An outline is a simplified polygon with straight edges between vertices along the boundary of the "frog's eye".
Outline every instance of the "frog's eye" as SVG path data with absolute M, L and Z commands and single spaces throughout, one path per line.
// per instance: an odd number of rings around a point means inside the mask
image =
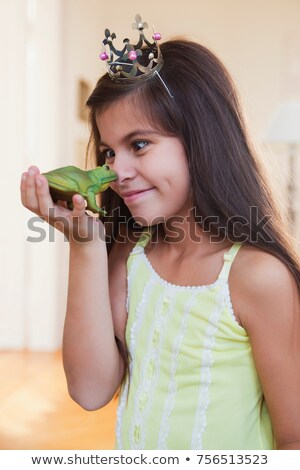
M 104 165 L 103 167 L 105 170 L 109 170 L 109 166 L 108 165 Z

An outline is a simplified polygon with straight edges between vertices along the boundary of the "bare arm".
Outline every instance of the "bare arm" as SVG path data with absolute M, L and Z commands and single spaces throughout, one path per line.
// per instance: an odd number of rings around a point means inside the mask
M 96 409 L 102 407 L 112 399 L 121 382 L 124 372 L 124 365 L 116 344 L 109 294 L 108 277 L 108 266 L 106 248 L 103 242 L 94 242 L 85 246 L 70 245 L 70 254 L 68 298 L 63 340 L 63 362 L 68 384 L 69 392 L 73 399 L 86 409 Z
M 125 332 L 127 321 L 126 301 L 127 291 L 127 271 L 126 264 L 129 253 L 139 236 L 132 234 L 127 238 L 126 227 L 121 228 L 121 235 L 115 243 L 107 260 L 106 249 L 103 244 L 80 246 L 70 246 L 70 270 L 67 312 L 64 333 L 64 344 L 63 353 L 65 370 L 69 387 L 69 391 L 74 400 L 87 409 L 94 409 L 104 406 L 113 398 L 124 376 L 125 366 L 116 344 L 115 337 L 117 336 L 121 342 L 125 343 Z
M 115 339 L 113 315 L 116 305 L 124 306 L 121 314 L 118 310 L 116 324 L 120 323 L 119 318 L 123 319 L 123 330 L 125 326 L 125 301 L 119 301 L 111 308 L 108 281 L 108 263 L 105 242 L 99 236 L 99 230 L 103 232 L 103 226 L 96 218 L 86 215 L 84 200 L 78 195 L 73 197 L 74 208 L 71 212 L 64 203 L 54 204 L 51 198 L 47 181 L 45 177 L 39 174 L 38 168 L 32 166 L 29 171 L 24 173 L 21 184 L 21 197 L 23 205 L 46 220 L 66 235 L 70 243 L 70 261 L 67 311 L 65 323 L 63 345 L 63 359 L 70 395 L 82 406 L 87 409 L 95 409 L 105 405 L 114 395 L 121 381 L 124 371 L 124 365 L 118 350 Z M 114 277 L 124 278 L 123 289 L 115 289 L 117 299 L 126 297 L 126 275 L 125 262 L 119 263 L 122 269 L 114 270 Z M 76 232 L 83 238 L 90 241 L 81 242 L 73 236 Z M 121 260 L 121 255 L 115 258 Z
M 241 287 L 244 301 L 239 315 L 242 324 L 249 334 L 254 359 L 269 411 L 275 436 L 277 449 L 300 449 L 300 297 L 296 282 L 284 263 L 267 253 L 256 253 L 247 264 L 244 274 L 240 272 Z

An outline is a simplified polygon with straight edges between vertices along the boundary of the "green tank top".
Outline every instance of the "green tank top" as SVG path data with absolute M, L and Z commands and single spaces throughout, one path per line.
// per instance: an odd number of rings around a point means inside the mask
M 127 259 L 127 303 L 128 319 L 126 329 L 126 339 L 130 357 L 130 381 L 126 381 L 120 393 L 117 415 L 116 436 L 116 448 L 121 449 L 258 449 L 274 449 L 272 427 L 260 383 L 254 364 L 248 335 L 235 319 L 230 299 L 228 277 L 231 265 L 241 245 L 236 242 L 224 256 L 224 264 L 218 278 L 213 284 L 201 286 L 178 286 L 163 280 L 155 271 L 143 250 L 152 235 L 144 232 Z

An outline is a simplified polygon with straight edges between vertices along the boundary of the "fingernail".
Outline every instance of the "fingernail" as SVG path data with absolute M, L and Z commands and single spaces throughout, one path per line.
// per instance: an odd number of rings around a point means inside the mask
M 24 173 L 23 172 L 21 179 L 23 180 L 21 181 L 26 181 L 27 175 Z
M 28 171 L 29 175 L 31 175 L 31 176 L 35 174 L 35 171 L 31 168 L 29 168 Z

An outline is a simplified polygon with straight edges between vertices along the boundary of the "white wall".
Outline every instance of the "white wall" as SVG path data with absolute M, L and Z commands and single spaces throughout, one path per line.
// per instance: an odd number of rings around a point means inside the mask
M 1 152 L 4 169 L 1 173 L 1 199 L 3 203 L 3 214 L 1 226 L 1 291 L 0 348 L 22 348 L 50 350 L 57 348 L 60 344 L 63 314 L 65 309 L 60 291 L 59 261 L 62 241 L 56 243 L 30 243 L 25 240 L 32 234 L 26 227 L 32 215 L 20 205 L 19 186 L 21 173 L 31 164 L 36 164 L 42 171 L 58 166 L 63 159 L 62 150 L 63 122 L 61 112 L 60 96 L 61 92 L 61 44 L 62 40 L 61 9 L 61 0 L 13 0 L 0 0 L 1 62 L 1 108 L 0 112 L 1 126 Z
M 20 155 L 24 146 L 24 124 L 23 120 L 24 106 L 23 96 L 24 70 L 24 44 L 23 39 L 25 34 L 23 18 L 24 14 L 24 1 L 14 2 L 0 2 L 0 50 L 1 62 L 0 110 L 1 156 L 2 166 L 0 190 L 3 212 L 2 210 L 0 237 L 1 255 L 0 285 L 1 289 L 1 316 L 0 331 L 1 343 L 5 343 L 7 337 L 12 347 L 17 347 L 22 343 L 24 335 L 24 318 L 21 314 L 24 291 L 24 276 L 23 272 L 24 260 L 24 251 L 22 231 L 23 213 L 18 200 L 18 189 L 16 183 L 16 176 L 21 170 Z M 22 221 L 20 224 L 15 221 Z M 6 46 L 10 44 L 10 49 Z
M 153 0 L 147 3 L 115 1 L 110 6 L 101 0 L 0 0 L 0 46 L 1 50 L 0 125 L 1 136 L 0 145 L 4 170 L 1 174 L 2 221 L 1 226 L 1 282 L 0 348 L 22 348 L 52 350 L 60 346 L 66 298 L 68 246 L 60 235 L 55 235 L 56 243 L 49 243 L 49 238 L 42 243 L 29 243 L 26 238 L 33 235 L 25 225 L 31 214 L 21 206 L 19 198 L 19 181 L 21 173 L 30 164 L 37 164 L 42 171 L 72 163 L 82 166 L 88 135 L 87 125 L 77 117 L 77 87 L 79 79 L 85 79 L 93 86 L 99 75 L 104 72 L 104 66 L 98 58 L 105 26 L 115 31 L 120 40 L 131 33 L 131 25 L 137 12 L 160 32 L 165 40 L 174 36 L 182 35 L 200 42 L 209 47 L 221 58 L 231 73 L 240 91 L 251 131 L 255 134 L 271 173 L 277 180 L 277 187 L 283 190 L 287 175 L 285 148 L 279 147 L 271 154 L 263 143 L 263 133 L 273 112 L 282 100 L 299 94 L 299 38 L 300 0 L 189 0 L 178 2 Z M 35 49 L 36 59 L 30 74 L 27 52 L 30 41 Z M 33 7 L 36 3 L 36 20 L 28 21 L 27 2 Z

